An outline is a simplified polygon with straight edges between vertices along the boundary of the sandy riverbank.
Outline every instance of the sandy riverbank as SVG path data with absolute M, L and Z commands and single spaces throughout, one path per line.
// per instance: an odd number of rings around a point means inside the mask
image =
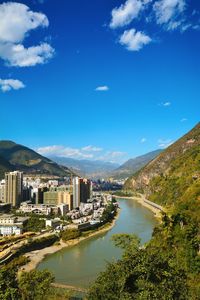
M 64 248 L 70 247 L 74 246 L 83 241 L 93 237 L 104 233 L 108 231 L 114 227 L 115 223 L 118 218 L 120 213 L 120 209 L 119 208 L 115 217 L 112 221 L 111 223 L 106 224 L 101 228 L 100 228 L 84 237 L 82 237 L 72 240 L 66 242 L 60 241 L 60 245 L 55 245 L 38 250 L 32 251 L 25 254 L 23 255 L 29 258 L 30 262 L 19 269 L 19 276 L 22 271 L 28 272 L 36 268 L 41 261 L 48 255 L 50 255 L 59 251 Z
M 144 195 L 140 194 L 140 196 L 131 196 L 133 197 L 120 196 L 112 195 L 116 198 L 121 199 L 119 198 L 124 199 L 131 199 L 136 201 L 153 212 L 156 218 L 160 219 L 161 217 L 161 210 L 145 202 L 145 200 L 147 200 Z

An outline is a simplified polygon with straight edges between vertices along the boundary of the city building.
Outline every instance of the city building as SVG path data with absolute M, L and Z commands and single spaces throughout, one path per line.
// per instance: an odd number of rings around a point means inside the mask
M 78 208 L 80 205 L 80 182 L 79 177 L 74 177 L 73 180 L 73 209 Z
M 48 192 L 44 192 L 44 204 L 47 205 L 51 205 L 55 206 L 63 204 L 68 205 L 68 210 L 72 210 L 73 206 L 73 196 L 68 190 L 64 189 L 59 189 L 60 188 L 56 189 L 52 189 L 49 191 Z
M 80 202 L 85 203 L 87 203 L 87 200 L 90 199 L 91 194 L 92 190 L 92 184 L 90 180 L 86 179 L 79 178 L 81 179 L 79 179 L 80 183 Z
M 73 196 L 70 192 L 66 191 L 59 191 L 58 194 L 58 201 L 57 205 L 59 205 L 64 204 L 68 206 L 68 209 L 69 211 L 73 209 Z
M 44 193 L 48 191 L 48 188 L 46 187 L 39 187 L 35 193 L 35 199 L 34 199 L 36 204 L 43 204 L 44 202 Z
M 27 201 L 31 200 L 31 192 L 32 188 L 28 186 L 23 186 L 23 190 L 22 199 L 23 203 L 25 201 Z
M 75 208 L 79 207 L 81 202 L 83 203 L 87 203 L 87 200 L 90 199 L 92 189 L 92 185 L 90 180 L 77 177 L 74 177 L 73 180 L 73 208 Z
M 23 204 L 22 202 L 18 211 L 24 213 L 32 213 L 42 215 L 49 215 L 52 211 L 51 207 L 48 206 L 43 204 L 29 204 L 25 202 Z
M 54 229 L 55 229 L 61 226 L 60 225 L 61 222 L 59 218 L 56 218 L 54 219 L 47 220 L 46 219 L 45 224 L 47 228 L 50 227 Z
M 0 202 L 5 202 L 5 180 L 1 180 L 3 181 L 0 181 Z
M 44 192 L 44 204 L 47 205 L 57 205 L 58 203 L 58 192 L 56 191 L 46 191 L 48 192 Z
M 13 171 L 15 172 L 10 172 L 5 174 L 5 201 L 3 202 L 9 203 L 14 207 L 15 207 L 19 206 L 23 196 L 23 173 L 18 171 Z
M 20 218 L 12 215 L 8 215 L 7 214 L 3 215 L 0 215 L 0 235 L 6 236 L 13 235 L 13 234 L 18 235 L 22 234 L 24 225 L 27 222 L 28 218 Z
M 69 206 L 66 204 L 61 204 L 57 206 L 58 210 L 58 214 L 63 216 L 66 215 L 69 210 Z

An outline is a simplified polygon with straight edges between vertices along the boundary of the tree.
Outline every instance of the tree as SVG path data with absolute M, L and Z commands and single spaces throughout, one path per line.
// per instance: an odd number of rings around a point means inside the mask
M 0 300 L 17 300 L 21 299 L 19 293 L 17 281 L 16 276 L 16 268 L 9 269 L 5 267 L 1 267 L 0 272 Z
M 33 300 L 48 299 L 48 294 L 50 290 L 50 286 L 54 279 L 54 278 L 50 272 L 46 270 L 42 271 L 38 271 L 35 270 L 28 272 L 23 272 L 19 280 L 19 289 L 23 300 Z

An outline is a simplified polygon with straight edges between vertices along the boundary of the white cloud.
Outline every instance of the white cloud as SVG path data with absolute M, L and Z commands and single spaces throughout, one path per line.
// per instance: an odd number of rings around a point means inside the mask
M 163 102 L 158 105 L 160 106 L 167 107 L 171 106 L 171 102 L 167 101 L 165 102 Z
M 64 147 L 60 145 L 54 145 L 50 146 L 40 147 L 36 149 L 37 152 L 42 155 L 54 155 L 54 154 L 59 152 L 63 150 Z
M 126 30 L 121 36 L 119 42 L 123 45 L 130 51 L 138 51 L 144 47 L 142 46 L 149 44 L 152 40 L 151 38 L 144 33 L 140 31 L 137 32 L 135 29 L 129 29 L 131 30 Z
M 112 11 L 112 19 L 110 25 L 111 29 L 112 28 L 122 27 L 130 23 L 133 19 L 137 17 L 142 8 L 142 2 L 137 0 L 127 0 L 124 5 L 122 5 L 118 8 L 114 8 Z
M 15 43 L 22 42 L 24 39 L 26 34 L 31 30 L 35 29 L 40 26 L 43 27 L 47 27 L 49 24 L 47 17 L 44 14 L 32 12 L 25 4 L 7 2 L 0 5 L 0 41 L 6 43 Z
M 142 10 L 144 9 L 146 4 L 152 1 L 150 0 L 127 0 L 126 2 L 119 7 L 118 8 L 114 8 L 111 13 L 112 17 L 110 24 L 110 28 L 114 29 L 118 27 L 122 27 L 131 23 L 133 19 L 137 18 Z
M 157 24 L 161 25 L 165 25 L 167 30 L 173 30 L 181 26 L 185 20 L 184 16 L 182 15 L 185 9 L 186 5 L 186 4 L 185 0 L 158 0 L 160 1 L 156 1 L 153 7 L 156 16 L 156 20 Z
M 158 142 L 158 146 L 161 148 L 166 148 L 170 146 L 172 143 L 173 145 L 173 141 L 170 139 L 165 139 L 167 140 L 163 139 L 159 139 Z
M 0 79 L 0 88 L 3 92 L 7 92 L 13 89 L 14 90 L 18 90 L 24 88 L 25 88 L 25 87 L 24 83 L 19 80 L 13 79 Z
M 20 3 L 8 2 L 0 5 L 0 58 L 7 62 L 8 65 L 13 66 L 25 67 L 28 66 L 33 66 L 37 64 L 43 64 L 52 57 L 54 53 L 54 49 L 50 45 L 46 43 L 42 43 L 36 46 L 32 46 L 25 48 L 23 44 L 24 39 L 29 35 L 30 31 L 38 28 L 39 27 L 48 27 L 49 23 L 48 19 L 44 14 L 31 11 L 28 6 Z
M 104 149 L 103 148 L 97 147 L 90 145 L 86 146 L 82 148 L 83 151 L 94 152 L 100 152 Z
M 189 119 L 186 118 L 183 118 L 182 117 L 181 122 L 185 122 Z
M 144 143 L 148 140 L 146 138 L 142 138 L 140 141 L 142 143 Z
M 28 48 L 26 48 L 21 44 L 1 44 L 0 42 L 0 57 L 7 62 L 9 66 L 27 67 L 34 66 L 38 64 L 42 64 L 48 61 L 52 57 L 54 53 L 54 49 L 48 44 L 47 43 L 43 43 L 37 46 L 33 46 Z
M 123 160 L 126 155 L 126 153 L 125 152 L 115 151 L 104 151 L 103 148 L 92 146 L 91 145 L 80 148 L 64 147 L 66 146 L 58 145 L 51 145 L 53 146 L 40 147 L 35 150 L 42 155 L 51 157 L 55 156 L 60 157 L 65 157 L 77 159 L 102 160 L 100 161 L 118 162 Z
M 108 91 L 109 89 L 109 87 L 105 85 L 103 86 L 99 86 L 94 90 L 97 91 Z
M 42 155 L 52 156 L 65 157 L 80 159 L 87 158 L 93 158 L 93 154 L 91 153 L 86 153 L 82 152 L 82 149 L 75 148 L 69 147 L 65 147 L 61 145 L 53 145 L 51 146 L 41 147 L 36 149 L 36 151 Z

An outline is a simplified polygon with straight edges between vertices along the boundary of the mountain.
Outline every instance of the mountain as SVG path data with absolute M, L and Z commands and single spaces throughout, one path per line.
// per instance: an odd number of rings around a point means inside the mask
M 57 157 L 53 156 L 55 157 L 49 157 L 55 162 L 64 166 L 67 166 L 75 172 L 81 176 L 83 176 L 91 178 L 96 178 L 103 177 L 107 174 L 115 169 L 119 166 L 118 164 L 109 162 L 105 162 L 97 160 L 93 161 L 89 160 L 79 160 L 70 158 L 62 157 Z
M 144 155 L 136 157 L 137 158 L 130 159 L 118 168 L 112 172 L 111 171 L 110 177 L 112 177 L 116 179 L 124 179 L 131 176 L 133 174 L 142 168 L 157 156 L 163 151 L 159 149 L 148 153 Z
M 13 170 L 13 166 L 9 163 L 10 162 L 4 159 L 4 158 L 0 156 L 0 179 L 4 177 L 5 172 L 11 171 Z
M 100 273 L 96 280 L 90 288 L 87 299 L 158 299 L 165 300 L 169 299 L 186 300 L 199 299 L 200 291 L 200 254 L 199 249 L 200 239 L 200 122 L 188 133 L 164 151 L 141 170 L 139 171 L 126 182 L 125 187 L 127 189 L 144 193 L 151 200 L 162 205 L 164 209 L 160 215 L 161 219 L 154 229 L 151 240 L 142 248 L 138 238 L 135 235 L 117 234 L 112 237 L 114 244 L 123 250 L 122 258 L 107 265 L 106 271 Z
M 34 151 L 22 145 L 17 144 L 11 141 L 0 141 L 0 178 L 3 178 L 6 171 L 19 170 L 29 174 L 42 174 L 60 176 L 69 176 L 72 172 L 68 168 L 59 165 L 47 158 L 42 156 Z
M 131 189 L 143 192 L 147 195 L 149 199 L 158 203 L 170 205 L 177 201 L 198 201 L 199 206 L 200 192 L 200 122 L 193 129 L 169 147 L 135 175 L 129 178 L 125 184 L 125 189 Z

